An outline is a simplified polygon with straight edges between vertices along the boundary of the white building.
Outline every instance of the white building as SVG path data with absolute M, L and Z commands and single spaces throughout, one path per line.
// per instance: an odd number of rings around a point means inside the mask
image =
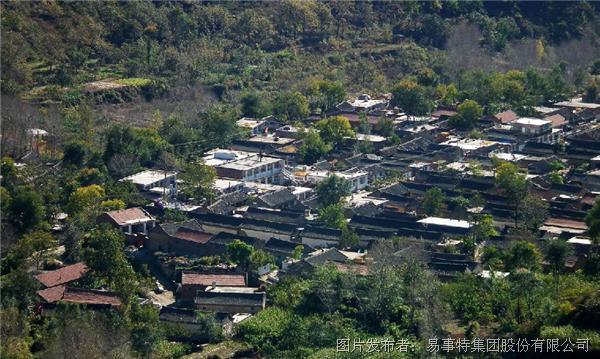
M 282 173 L 285 163 L 283 159 L 265 156 L 251 152 L 220 149 L 216 149 L 208 152 L 204 158 L 206 164 L 215 168 L 219 177 L 232 179 L 242 181 L 252 181 L 266 183 L 278 183 L 282 177 Z
M 353 171 L 339 172 L 308 169 L 304 171 L 297 171 L 294 173 L 297 179 L 312 184 L 316 184 L 330 176 L 333 175 L 343 178 L 349 181 L 351 186 L 351 191 L 354 192 L 361 190 L 367 187 L 369 183 L 368 178 L 368 172 L 364 171 Z
M 121 179 L 120 182 L 130 182 L 136 185 L 137 188 L 141 191 L 160 193 L 165 193 L 171 195 L 176 194 L 177 188 L 177 172 L 173 171 L 153 170 L 146 170 Z
M 343 111 L 352 112 L 367 112 L 375 110 L 380 110 L 385 109 L 388 105 L 388 100 L 382 99 L 372 99 L 368 94 L 363 94 L 353 101 L 345 101 L 341 103 L 336 106 L 339 110 Z

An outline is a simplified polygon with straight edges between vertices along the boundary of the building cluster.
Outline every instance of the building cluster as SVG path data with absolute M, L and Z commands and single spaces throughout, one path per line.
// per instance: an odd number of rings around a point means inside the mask
M 406 258 L 420 258 L 443 280 L 468 272 L 490 277 L 490 269 L 481 264 L 480 256 L 485 246 L 492 245 L 506 248 L 525 237 L 516 230 L 513 206 L 496 184 L 495 165 L 499 161 L 512 162 L 527 176 L 529 191 L 547 203 L 548 211 L 540 225 L 538 242 L 563 238 L 575 249 L 564 265 L 572 271 L 584 265 L 591 244 L 584 218 L 600 194 L 600 104 L 584 103 L 579 99 L 534 108 L 535 116 L 521 117 L 511 110 L 483 117 L 477 122 L 478 138 L 449 127 L 449 119 L 458 113 L 455 108 L 439 108 L 429 116 L 409 116 L 390 106 L 388 96 L 375 99 L 363 94 L 355 100 L 343 101 L 331 114 L 345 117 L 357 133 L 364 125 L 364 117 L 372 127 L 371 133 L 359 133 L 337 148 L 321 161 L 311 165 L 302 164 L 298 153 L 303 141 L 302 130 L 271 117 L 260 119 L 241 118 L 236 124 L 252 133 L 250 138 L 235 140 L 229 148 L 216 148 L 203 154 L 204 163 L 215 168 L 218 177 L 213 186 L 218 198 L 203 205 L 172 207 L 184 210 L 188 219 L 181 222 L 158 222 L 162 208 L 156 205 L 104 213 L 100 218 L 125 233 L 132 244 L 152 254 L 175 297 L 172 303 L 161 310 L 161 321 L 193 323 L 193 310 L 221 313 L 224 323 L 229 325 L 263 309 L 266 305 L 265 288 L 287 275 L 310 275 L 315 267 L 327 264 L 360 275 L 369 275 L 369 265 L 378 259 L 373 250 L 381 240 L 393 238 L 405 245 L 389 256 L 400 263 Z M 345 230 L 327 227 L 318 218 L 319 203 L 315 189 L 317 184 L 333 174 L 350 182 L 351 193 L 343 202 L 347 228 L 359 239 L 350 245 L 341 242 Z M 47 273 L 41 276 L 62 279 L 40 280 L 47 288 L 38 292 L 45 302 L 68 301 L 87 301 L 107 305 L 119 305 L 109 294 L 71 289 L 68 284 L 86 273 L 82 264 L 74 269 L 67 267 L 60 269 L 70 275 Z M 175 171 L 147 170 L 121 179 L 134 183 L 145 196 L 167 205 L 175 200 L 181 181 Z M 223 263 L 207 264 L 206 258 L 225 257 L 230 244 L 238 240 L 272 256 L 274 263 L 259 268 Z M 469 254 L 461 249 L 480 217 L 491 214 L 496 232 Z M 445 198 L 444 208 L 434 215 L 425 213 L 422 207 L 425 194 L 433 188 L 439 189 Z M 377 132 L 377 125 L 383 117 L 392 121 L 396 142 Z M 355 145 L 360 141 L 372 142 L 372 153 L 361 153 Z M 310 127 L 315 119 L 307 118 L 304 127 Z

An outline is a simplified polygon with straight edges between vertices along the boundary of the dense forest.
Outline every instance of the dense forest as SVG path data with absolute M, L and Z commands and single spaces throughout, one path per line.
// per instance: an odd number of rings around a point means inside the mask
M 392 103 L 411 115 L 430 114 L 437 106 L 458 108 L 449 126 L 478 138 L 474 124 L 481 116 L 511 109 L 524 116 L 531 115 L 533 106 L 546 105 L 582 92 L 588 101 L 598 101 L 597 77 L 600 73 L 600 2 L 436 1 L 425 2 L 347 1 L 215 2 L 179 1 L 33 2 L 5 1 L 1 2 L 2 177 L 0 200 L 2 207 L 2 358 L 65 357 L 77 352 L 80 357 L 179 357 L 199 349 L 160 323 L 156 308 L 138 303 L 154 282 L 147 266 L 135 266 L 124 251 L 122 233 L 95 222 L 101 212 L 146 204 L 133 184 L 118 180 L 144 168 L 178 169 L 190 185 L 181 190 L 189 198 L 213 199 L 214 193 L 207 189 L 216 177 L 214 170 L 195 161 L 206 151 L 249 135 L 234 124 L 241 116 L 258 117 L 273 115 L 287 124 L 296 124 L 310 115 L 322 116 L 352 94 L 392 94 Z M 449 283 L 442 283 L 417 260 L 392 265 L 389 254 L 402 249 L 400 237 L 373 248 L 375 280 L 324 266 L 311 277 L 289 278 L 268 289 L 269 307 L 241 325 L 233 347 L 266 357 L 321 358 L 335 356 L 335 339 L 345 337 L 403 339 L 412 353 L 394 353 L 399 357 L 427 357 L 426 340 L 442 333 L 461 332 L 467 337 L 512 335 L 530 338 L 589 338 L 591 347 L 600 349 L 598 280 L 600 248 L 596 243 L 590 265 L 577 273 L 563 273 L 566 248 L 540 248 L 522 240 L 512 247 L 482 254 L 485 266 L 512 274 L 484 281 L 468 273 Z M 88 311 L 71 305 L 61 306 L 48 318 L 31 312 L 36 296 L 36 283 L 26 271 L 42 266 L 57 245 L 63 246 L 65 262 L 85 261 L 90 269 L 85 286 L 114 290 L 125 305 L 119 312 Z M 303 162 L 310 165 L 332 150 L 352 130 L 336 127 L 336 116 L 317 122 L 320 133 L 308 132 L 300 149 Z M 19 167 L 20 159 L 32 153 L 26 130 L 40 127 L 52 134 L 36 151 L 36 165 Z M 224 338 L 213 317 L 201 316 L 204 337 L 217 344 Z M 52 233 L 52 222 L 63 212 L 69 215 L 60 238 Z M 506 195 L 511 193 L 511 184 L 525 180 L 514 167 L 507 169 Z M 600 204 L 596 205 L 586 220 L 597 238 Z M 433 190 L 424 204 L 436 201 L 436 209 L 454 204 Z M 393 144 L 400 140 L 383 120 L 373 131 L 388 136 Z M 482 219 L 477 240 L 498 234 Z M 170 221 L 185 219 L 183 214 L 167 211 L 159 220 Z M 522 227 L 522 236 L 535 238 L 538 229 Z

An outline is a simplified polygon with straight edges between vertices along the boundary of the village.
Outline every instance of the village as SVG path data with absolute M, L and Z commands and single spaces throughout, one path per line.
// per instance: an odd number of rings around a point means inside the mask
M 238 119 L 236 125 L 249 132 L 249 137 L 235 140 L 229 148 L 215 148 L 203 154 L 202 163 L 215 169 L 217 176 L 212 185 L 217 196 L 200 204 L 186 203 L 178 194 L 183 182 L 178 171 L 152 167 L 119 180 L 133 183 L 147 202 L 145 206 L 106 211 L 97 220 L 109 224 L 126 235 L 128 258 L 147 264 L 156 278 L 154 290 L 138 300 L 160 308 L 160 321 L 169 325 L 180 325 L 192 331 L 201 324 L 194 311 L 217 313 L 224 332 L 233 335 L 235 326 L 269 306 L 266 291 L 287 276 L 310 277 L 317 267 L 331 264 L 341 271 L 369 277 L 371 265 L 379 260 L 371 255 L 371 249 L 384 240 L 401 242 L 401 249 L 388 255 L 399 264 L 408 257 L 418 258 L 444 282 L 468 272 L 484 278 L 509 276 L 489 259 L 490 247 L 509 249 L 522 240 L 540 244 L 563 239 L 572 249 L 561 265 L 566 272 L 574 272 L 584 267 L 592 245 L 585 219 L 600 193 L 600 104 L 582 102 L 580 98 L 555 103 L 550 107 L 535 107 L 533 116 L 522 117 L 509 110 L 489 116 L 480 116 L 471 132 L 454 129 L 448 122 L 458 114 L 456 107 L 440 107 L 426 116 L 408 116 L 390 105 L 390 95 L 372 97 L 364 94 L 338 104 L 325 118 L 336 118 L 350 125 L 335 149 L 311 165 L 305 165 L 300 152 L 307 133 L 315 131 L 322 116 L 312 116 L 297 124 L 286 124 L 274 117 Z M 77 303 L 95 307 L 120 307 L 120 298 L 110 291 L 86 288 L 76 284 L 86 277 L 87 263 L 80 262 L 52 270 L 31 273 L 39 283 L 40 310 L 50 310 L 59 302 Z M 185 221 L 159 220 L 167 210 L 185 213 Z M 58 215 L 52 231 L 60 236 L 67 214 Z M 41 128 L 29 131 L 34 143 L 49 134 Z M 522 185 L 501 182 L 501 172 Z

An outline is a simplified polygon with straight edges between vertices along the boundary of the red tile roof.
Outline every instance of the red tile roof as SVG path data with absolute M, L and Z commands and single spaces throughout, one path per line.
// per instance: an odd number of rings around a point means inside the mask
M 196 285 L 209 286 L 215 284 L 218 286 L 246 286 L 246 279 L 244 275 L 240 274 L 207 274 L 195 272 L 187 271 L 183 271 L 182 276 L 181 285 Z
M 138 207 L 128 208 L 128 209 L 106 212 L 105 214 L 111 219 L 119 226 L 141 222 L 149 220 L 152 220 L 152 218 L 147 212 L 142 209 Z
M 207 233 L 188 229 L 182 227 L 177 230 L 175 237 L 185 240 L 201 244 L 207 243 L 213 235 Z
M 546 120 L 548 120 L 552 122 L 552 127 L 556 128 L 564 125 L 567 123 L 566 118 L 559 114 L 555 114 L 544 118 Z
M 53 287 L 59 285 L 68 283 L 79 279 L 86 273 L 88 269 L 83 262 L 80 262 L 75 264 L 64 267 L 53 271 L 49 271 L 36 275 L 35 278 L 45 286 L 48 287 Z
M 82 289 L 68 288 L 65 292 L 62 300 L 68 302 L 83 304 L 95 304 L 115 306 L 120 306 L 122 303 L 115 293 L 105 291 Z
M 60 301 L 82 304 L 120 306 L 122 303 L 120 299 L 112 292 L 96 290 L 73 288 L 68 288 L 63 285 L 53 287 L 38 291 L 37 293 L 46 303 L 52 303 Z
M 494 117 L 495 117 L 503 124 L 507 124 L 512 122 L 518 119 L 519 117 L 515 112 L 511 110 L 507 110 L 496 114 Z
M 67 286 L 61 285 L 53 287 L 42 290 L 37 291 L 37 294 L 48 303 L 52 303 L 61 300 L 63 297 L 66 287 Z

